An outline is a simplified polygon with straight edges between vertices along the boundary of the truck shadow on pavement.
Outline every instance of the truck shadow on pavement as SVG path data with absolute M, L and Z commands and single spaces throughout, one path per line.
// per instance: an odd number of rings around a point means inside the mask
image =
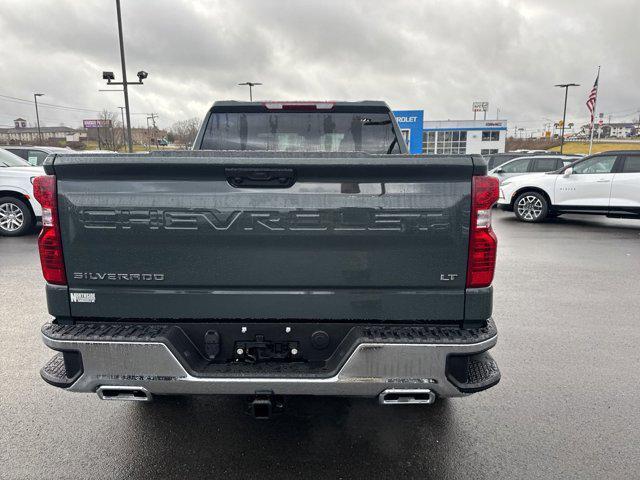
M 123 472 L 127 478 L 185 478 L 186 473 L 213 477 L 222 473 L 227 478 L 256 478 L 260 476 L 284 478 L 334 478 L 389 477 L 413 471 L 434 471 L 446 478 L 452 460 L 447 453 L 456 430 L 452 414 L 452 401 L 441 400 L 432 405 L 379 406 L 375 399 L 362 399 L 303 397 L 288 398 L 285 411 L 269 420 L 256 420 L 245 413 L 246 397 L 167 397 L 151 403 L 127 405 L 132 435 L 130 445 L 121 445 L 130 449 L 132 462 Z

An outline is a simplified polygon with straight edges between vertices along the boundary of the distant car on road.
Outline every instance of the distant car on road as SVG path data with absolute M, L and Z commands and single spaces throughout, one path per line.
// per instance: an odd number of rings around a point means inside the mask
M 30 166 L 25 160 L 10 152 L 0 149 L 0 236 L 17 236 L 26 234 L 30 231 L 42 214 L 40 204 L 35 200 L 33 192 L 33 180 L 36 176 L 43 175 L 44 171 L 42 167 Z
M 569 165 L 583 157 L 575 155 L 560 156 L 560 155 L 537 155 L 533 156 L 523 156 L 512 159 L 489 171 L 489 175 L 496 177 L 502 183 L 504 180 L 529 173 L 541 173 L 553 171 Z
M 31 166 L 41 166 L 48 155 L 58 153 L 69 153 L 73 151 L 68 148 L 41 146 L 7 146 L 3 147 L 0 147 L 20 157 L 28 162 Z
M 498 207 L 513 211 L 518 219 L 524 222 L 540 222 L 549 216 L 556 216 L 563 213 L 597 214 L 620 218 L 625 217 L 640 218 L 640 150 L 602 152 L 586 157 L 556 171 L 545 173 L 534 173 L 504 180 L 500 187 Z

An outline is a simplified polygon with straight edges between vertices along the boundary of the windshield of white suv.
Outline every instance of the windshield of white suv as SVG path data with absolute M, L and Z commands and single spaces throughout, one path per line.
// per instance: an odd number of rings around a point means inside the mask
M 0 149 L 0 167 L 20 167 L 29 166 L 29 163 L 24 160 L 16 155 L 12 153 L 2 149 Z

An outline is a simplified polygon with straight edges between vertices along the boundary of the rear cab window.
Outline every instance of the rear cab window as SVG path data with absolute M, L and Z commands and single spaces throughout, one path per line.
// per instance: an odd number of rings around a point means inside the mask
M 329 152 L 362 152 L 376 154 L 402 153 L 396 134 L 390 111 L 380 108 L 371 108 L 359 111 L 357 106 L 342 109 L 337 105 L 330 109 L 309 109 L 307 105 L 292 109 L 270 109 L 259 105 L 238 107 L 214 106 L 209 116 L 200 148 L 204 150 L 294 151 Z

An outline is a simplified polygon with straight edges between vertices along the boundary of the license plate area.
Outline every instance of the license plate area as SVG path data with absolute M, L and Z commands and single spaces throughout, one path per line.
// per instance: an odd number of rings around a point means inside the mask
M 255 335 L 254 340 L 242 341 L 236 341 L 234 348 L 234 361 L 253 364 L 263 362 L 269 362 L 278 361 L 285 362 L 304 361 L 299 341 L 271 341 L 266 339 L 264 335 Z

